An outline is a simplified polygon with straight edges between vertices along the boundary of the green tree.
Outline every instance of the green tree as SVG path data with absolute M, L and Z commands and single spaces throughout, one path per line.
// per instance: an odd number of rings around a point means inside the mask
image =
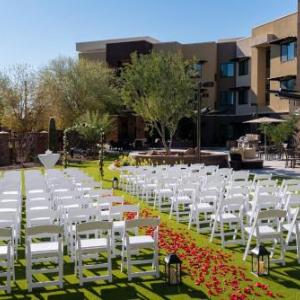
M 69 58 L 59 58 L 50 62 L 48 66 L 43 69 L 40 74 L 40 88 L 44 98 L 47 99 L 47 103 L 51 103 L 50 113 L 54 115 L 59 122 L 59 127 L 67 128 L 73 126 L 81 115 L 88 111 L 97 111 L 103 114 L 115 113 L 118 109 L 120 104 L 120 99 L 115 84 L 114 72 L 101 62 L 84 60 L 84 59 L 77 60 Z
M 49 122 L 48 137 L 48 149 L 54 152 L 58 151 L 57 150 L 57 135 L 55 119 L 54 118 L 50 118 Z
M 297 128 L 297 124 L 299 120 L 300 119 L 296 117 L 292 117 L 285 122 L 284 122 L 277 124 L 262 124 L 260 127 L 260 131 L 265 132 L 269 140 L 278 147 L 281 147 L 283 143 L 287 141 L 291 138 L 293 137 L 296 132 Z
M 161 138 L 164 147 L 167 153 L 169 152 L 174 134 L 175 134 L 179 121 L 184 117 L 190 116 L 192 112 L 193 108 L 189 103 L 194 95 L 194 82 L 190 75 L 188 66 L 190 62 L 184 60 L 180 54 L 164 54 L 156 52 L 152 52 L 151 54 L 138 56 L 135 52 L 131 57 L 131 64 L 126 65 L 121 75 L 121 94 L 125 104 L 139 115 L 152 127 L 156 129 Z M 168 146 L 167 140 L 168 136 L 171 142 Z
M 1 123 L 11 129 L 17 132 L 22 133 L 28 132 L 34 130 L 43 129 L 41 125 L 46 108 L 41 99 L 38 90 L 39 82 L 37 74 L 29 65 L 16 65 L 5 71 L 0 73 L 0 99 L 2 110 L 2 118 Z

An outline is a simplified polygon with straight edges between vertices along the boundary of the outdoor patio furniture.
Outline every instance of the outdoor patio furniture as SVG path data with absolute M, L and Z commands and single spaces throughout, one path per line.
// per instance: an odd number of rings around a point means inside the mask
M 284 157 L 285 162 L 285 166 L 286 168 L 290 167 L 291 168 L 295 168 L 297 164 L 297 162 L 300 162 L 300 151 L 295 149 L 286 149 L 285 148 L 284 153 L 285 159 Z

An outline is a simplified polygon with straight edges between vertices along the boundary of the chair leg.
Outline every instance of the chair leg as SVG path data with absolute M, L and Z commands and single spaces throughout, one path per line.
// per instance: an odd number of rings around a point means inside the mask
M 31 292 L 32 292 L 32 264 L 30 254 L 29 254 L 26 260 L 27 262 L 26 275 L 27 279 L 28 291 Z
M 108 266 L 109 282 L 112 282 L 112 268 L 111 257 L 112 249 L 110 248 L 110 244 L 108 239 L 108 250 L 107 248 L 108 252 L 107 250 Z
M 124 244 L 122 241 L 121 257 L 121 272 L 125 271 L 124 270 L 124 257 L 125 253 Z
M 179 203 L 176 203 L 176 208 L 175 206 L 176 212 L 176 219 L 179 224 L 180 220 L 180 216 L 179 213 L 180 215 L 179 209 L 180 205 L 179 207 Z
M 7 278 L 6 289 L 7 293 L 10 293 L 11 291 L 11 256 L 9 252 L 7 259 Z M 10 248 L 9 251 L 10 253 Z
M 225 246 L 225 241 L 224 230 L 224 226 L 223 222 L 220 222 L 220 228 L 221 238 L 221 242 L 223 249 Z
M 158 251 L 158 246 L 156 242 L 154 249 L 154 262 L 156 274 L 156 278 L 159 278 L 159 260 L 158 253 L 159 249 Z
M 283 237 L 281 235 L 280 239 L 281 251 L 281 255 L 280 259 L 282 260 L 282 264 L 284 267 L 285 263 L 285 245 Z
M 174 200 L 172 200 L 171 207 L 170 208 L 169 219 L 173 219 L 172 218 L 174 207 Z
M 297 235 L 297 230 L 296 233 L 296 242 L 297 250 L 298 262 L 300 265 L 300 236 L 298 233 Z
M 129 245 L 127 245 L 126 253 L 127 255 L 127 269 L 128 279 L 130 282 L 132 278 L 131 273 L 131 253 Z
M 246 247 L 243 258 L 244 262 L 246 260 L 250 249 L 252 237 L 252 235 L 249 235 Z
M 245 238 L 244 227 L 243 220 L 240 221 L 241 236 L 243 245 L 245 245 Z
M 212 232 L 211 233 L 210 242 L 212 242 L 214 237 L 215 232 L 217 224 L 217 220 L 215 218 L 213 225 Z
M 82 255 L 80 250 L 79 248 L 78 263 L 78 270 L 79 278 L 80 286 L 83 286 L 83 273 L 82 266 L 83 268 Z
M 59 267 L 58 265 L 59 269 L 59 277 L 60 285 L 59 283 L 60 288 L 63 288 L 63 253 L 59 253 L 58 263 Z

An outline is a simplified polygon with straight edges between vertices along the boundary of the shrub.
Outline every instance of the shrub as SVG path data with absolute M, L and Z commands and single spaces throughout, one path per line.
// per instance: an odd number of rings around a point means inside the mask
M 48 149 L 52 151 L 52 152 L 56 152 L 57 150 L 57 138 L 56 125 L 55 120 L 54 118 L 50 118 L 49 122 L 48 137 Z

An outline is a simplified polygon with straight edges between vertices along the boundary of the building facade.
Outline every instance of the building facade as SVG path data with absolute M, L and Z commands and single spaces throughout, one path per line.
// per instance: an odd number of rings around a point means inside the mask
M 111 67 L 118 70 L 125 63 L 130 62 L 130 55 L 134 52 L 141 54 L 149 54 L 152 50 L 166 52 L 180 52 L 185 59 L 193 59 L 197 62 L 197 66 L 201 71 L 201 76 L 199 80 L 213 82 L 213 86 L 208 88 L 202 102 L 203 107 L 207 108 L 206 113 L 202 117 L 202 146 L 218 146 L 225 145 L 226 141 L 235 139 L 254 129 L 243 122 L 258 116 L 286 117 L 300 110 L 296 101 L 280 98 L 276 94 L 271 92 L 279 89 L 288 90 L 300 89 L 299 79 L 300 63 L 297 59 L 297 54 L 300 50 L 297 43 L 300 32 L 299 11 L 253 28 L 250 37 L 231 39 L 200 43 L 184 44 L 177 42 L 162 42 L 150 37 L 143 37 L 97 41 L 77 43 L 76 48 L 81 58 L 104 61 Z M 114 134 L 114 141 L 127 138 L 132 140 L 145 138 L 142 119 L 132 116 L 119 117 L 118 132 Z M 177 134 L 177 140 L 196 142 L 196 125 L 190 120 L 181 120 Z

